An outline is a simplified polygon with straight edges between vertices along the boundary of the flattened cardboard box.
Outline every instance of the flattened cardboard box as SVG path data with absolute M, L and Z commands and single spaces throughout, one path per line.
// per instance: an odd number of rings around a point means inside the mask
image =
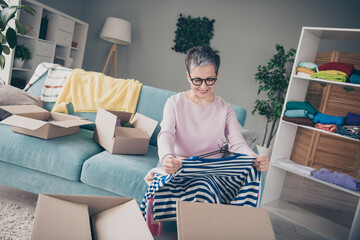
M 9 106 L 0 106 L 4 110 L 13 114 L 13 115 L 7 118 L 0 122 L 1 124 L 11 125 L 14 132 L 37 137 L 45 139 L 50 139 L 63 136 L 70 135 L 77 133 L 81 125 L 93 124 L 93 122 L 85 120 L 79 117 L 70 115 L 52 112 L 51 113 L 42 108 L 35 105 L 13 105 Z
M 117 120 L 119 119 L 121 123 L 125 123 L 130 120 L 132 113 L 117 111 L 111 111 L 105 110 L 99 107 L 97 112 L 95 124 L 94 139 L 96 141 L 109 152 L 115 154 L 146 154 L 148 150 L 149 141 L 158 123 L 157 121 L 138 113 L 135 114 L 131 121 L 134 128 L 116 126 Z
M 97 239 L 101 240 L 106 239 L 137 239 L 142 240 L 153 239 L 144 219 L 135 200 L 131 198 L 111 197 L 89 196 L 53 195 L 44 195 L 40 194 L 37 203 L 33 228 L 31 236 L 32 240 L 57 240 L 69 239 L 84 240 Z
M 177 211 L 176 209 L 177 218 L 178 240 L 197 239 L 202 239 L 211 240 L 224 239 L 231 240 L 229 239 L 264 240 L 275 240 L 272 224 L 267 210 L 260 208 L 245 207 L 230 205 L 215 204 L 181 201 L 177 201 Z

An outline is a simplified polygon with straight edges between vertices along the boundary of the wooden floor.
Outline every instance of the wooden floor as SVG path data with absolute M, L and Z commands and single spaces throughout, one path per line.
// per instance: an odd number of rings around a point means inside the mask
M 277 240 L 301 240 L 305 239 L 310 240 L 323 240 L 327 239 L 299 225 L 293 223 L 281 217 L 274 214 L 270 213 L 272 223 Z M 38 195 L 30 193 L 16 189 L 0 184 L 0 200 L 5 202 L 16 203 L 20 205 L 27 206 L 36 207 L 36 204 Z M 166 232 L 162 235 L 164 236 L 154 238 L 157 240 L 164 240 L 177 239 L 176 233 Z

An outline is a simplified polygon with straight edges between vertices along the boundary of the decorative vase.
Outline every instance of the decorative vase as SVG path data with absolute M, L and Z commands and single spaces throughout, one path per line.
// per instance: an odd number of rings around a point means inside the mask
M 14 67 L 17 68 L 22 68 L 24 64 L 24 60 L 18 59 L 14 59 Z
M 272 151 L 272 147 L 268 148 L 258 145 L 256 145 L 258 152 L 259 156 L 266 156 L 270 158 L 271 156 Z

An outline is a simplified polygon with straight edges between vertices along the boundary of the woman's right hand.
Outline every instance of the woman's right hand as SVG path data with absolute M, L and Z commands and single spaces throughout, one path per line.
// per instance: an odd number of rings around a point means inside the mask
M 176 172 L 182 165 L 182 161 L 181 160 L 186 158 L 175 158 L 170 156 L 163 158 L 163 165 L 166 173 L 168 174 L 172 174 Z

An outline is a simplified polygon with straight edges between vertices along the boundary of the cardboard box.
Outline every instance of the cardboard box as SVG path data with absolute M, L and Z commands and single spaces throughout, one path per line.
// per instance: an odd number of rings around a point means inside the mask
M 99 239 L 138 239 L 144 240 L 153 238 L 135 200 L 130 198 L 110 197 L 88 196 L 52 195 L 44 195 L 40 194 L 37 203 L 34 222 L 31 239 L 38 240 L 74 239 L 78 240 Z
M 14 132 L 20 133 L 45 139 L 49 139 L 73 134 L 77 133 L 81 125 L 93 124 L 93 122 L 85 120 L 79 117 L 70 115 L 52 112 L 51 113 L 42 108 L 35 105 L 12 105 L 10 106 L 0 106 L 4 110 L 13 114 L 13 115 L 7 118 L 0 122 L 1 124 L 11 125 Z
M 243 207 L 231 205 L 213 204 L 181 201 L 177 201 L 177 218 L 178 238 L 179 240 L 190 239 L 204 239 L 208 240 L 213 239 L 236 239 L 259 240 L 266 240 L 268 239 L 275 240 L 275 237 L 270 218 L 267 210 L 260 208 Z
M 132 113 L 117 111 L 108 111 L 98 107 L 95 124 L 94 139 L 96 141 L 109 152 L 115 154 L 146 154 L 148 150 L 149 141 L 158 123 L 157 121 L 140 114 L 136 112 L 130 123 L 135 127 L 132 128 L 117 126 L 116 125 L 118 118 L 123 123 L 127 122 L 130 120 Z

